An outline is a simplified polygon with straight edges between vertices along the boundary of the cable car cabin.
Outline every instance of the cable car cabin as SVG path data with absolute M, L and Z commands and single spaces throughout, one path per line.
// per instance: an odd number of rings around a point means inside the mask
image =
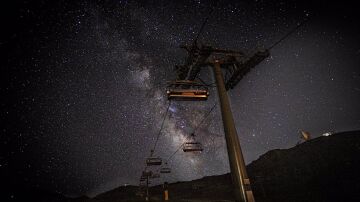
M 168 98 L 168 100 L 187 100 L 192 101 L 190 100 L 196 101 L 207 100 L 209 93 L 207 86 L 198 83 L 193 81 L 183 80 L 176 80 L 178 81 L 170 82 L 169 84 L 166 91 Z
M 203 149 L 201 143 L 197 142 L 186 142 L 183 146 L 183 151 L 186 152 L 199 152 L 203 151 Z
M 146 162 L 147 166 L 157 166 L 162 164 L 162 159 L 157 157 L 151 157 L 147 158 Z

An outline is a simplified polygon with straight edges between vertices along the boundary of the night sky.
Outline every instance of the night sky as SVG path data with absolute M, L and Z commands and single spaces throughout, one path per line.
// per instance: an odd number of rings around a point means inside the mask
M 194 1 L 84 1 L 25 1 L 1 6 L 1 19 L 3 36 L 0 42 L 3 58 L 1 67 L 1 106 L 0 167 L 2 183 L 11 186 L 35 187 L 70 196 L 88 195 L 92 196 L 125 184 L 137 185 L 147 157 L 154 143 L 168 105 L 165 90 L 167 81 L 175 79 L 174 65 L 184 63 L 186 52 L 178 46 L 191 43 L 214 2 L 198 0 Z M 314 138 L 328 131 L 336 132 L 360 129 L 360 30 L 359 15 L 355 5 L 318 2 L 307 4 L 294 1 L 233 1 L 221 0 L 217 4 L 198 42 L 216 47 L 250 52 L 259 47 L 269 47 L 303 21 L 309 19 L 304 25 L 270 51 L 270 57 L 248 73 L 238 85 L 229 92 L 235 122 L 246 163 L 250 163 L 268 150 L 293 147 L 299 140 L 299 129 L 309 131 Z M 220 111 L 217 106 L 197 132 L 197 138 L 205 145 L 202 154 L 187 154 L 179 152 L 168 162 L 174 172 L 153 183 L 183 181 L 229 172 L 228 161 Z M 217 100 L 216 88 L 211 88 L 209 100 L 205 102 L 172 102 L 154 155 L 167 159 L 193 130 Z M 203 68 L 199 77 L 208 83 L 214 82 L 211 68 Z

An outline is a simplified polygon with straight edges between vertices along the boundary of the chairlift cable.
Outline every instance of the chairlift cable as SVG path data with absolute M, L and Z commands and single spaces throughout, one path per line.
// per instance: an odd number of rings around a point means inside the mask
M 291 35 L 305 24 L 310 20 L 310 18 L 306 18 L 293 29 L 291 30 L 276 42 L 267 49 L 270 50 L 279 44 Z M 194 38 L 194 42 L 196 45 L 198 39 L 203 31 L 205 26 L 206 25 L 218 2 L 217 0 L 212 7 L 210 11 L 202 24 L 198 33 L 195 39 Z M 162 130 L 170 107 L 171 101 L 170 101 L 165 114 L 164 117 L 162 124 L 153 148 L 151 151 L 151 156 L 155 150 L 158 141 Z M 207 113 L 203 118 L 199 124 L 195 127 L 194 132 L 198 130 L 199 127 L 206 119 L 211 113 L 216 106 L 217 104 L 216 102 L 214 105 Z M 184 142 L 171 154 L 165 162 L 166 163 L 168 163 L 182 147 L 186 142 L 188 139 L 188 137 L 186 137 Z M 200 79 L 199 79 L 202 83 L 206 84 Z M 180 68 L 176 70 L 177 72 L 181 69 Z
M 216 84 L 216 82 L 209 84 L 204 81 L 204 80 L 197 76 L 195 77 L 203 84 L 208 87 L 217 87 L 212 85 Z
M 176 149 L 176 151 L 171 154 L 165 162 L 166 163 L 168 163 L 171 159 L 182 147 L 185 143 L 188 138 L 186 138 L 184 142 Z
M 212 7 L 211 5 L 211 8 L 208 14 L 202 24 L 197 35 L 194 40 L 195 45 L 196 44 L 198 39 L 203 31 L 205 26 L 214 10 L 214 8 L 218 3 L 218 1 L 216 1 Z M 167 115 L 168 112 L 170 107 L 171 101 L 170 101 L 168 105 L 167 109 L 158 134 L 154 145 L 152 150 L 151 151 L 150 156 L 152 156 L 155 151 L 156 146 L 162 131 Z M 195 127 L 194 132 L 196 131 L 199 127 L 205 120 L 210 114 L 216 106 L 217 104 L 216 102 L 214 105 L 203 118 L 199 124 Z M 188 138 L 188 136 L 183 143 L 173 152 L 165 162 L 166 163 L 177 153 L 186 142 Z M 209 86 L 209 85 L 205 83 L 202 79 L 198 78 L 201 82 L 207 86 Z M 181 68 L 180 68 L 176 70 L 176 72 L 180 71 Z M 146 165 L 145 170 L 147 167 Z
M 310 18 L 306 18 L 293 29 L 291 30 L 276 42 L 267 49 L 270 50 L 274 47 L 279 44 L 288 37 L 301 27 L 305 24 L 310 20 Z
M 197 79 L 206 86 L 208 86 L 208 84 L 203 81 L 200 77 L 196 76 Z
M 195 128 L 193 131 L 195 133 L 199 127 L 206 119 L 215 108 L 217 104 L 216 102 L 213 106 L 207 113 L 200 122 Z
M 158 134 L 154 145 L 152 150 L 151 151 L 150 156 L 152 156 L 155 151 L 155 149 L 157 145 L 157 143 L 161 134 L 166 118 L 171 104 L 171 101 L 169 101 L 169 103 L 163 119 L 160 129 Z
M 196 44 L 199 37 L 203 31 L 206 24 L 207 24 L 208 20 L 213 12 L 214 11 L 214 7 L 216 7 L 219 1 L 218 0 L 216 1 L 215 2 L 213 6 L 211 6 L 211 8 L 207 16 L 202 24 L 198 33 L 195 39 L 194 38 L 194 43 Z
M 217 104 L 216 102 L 213 106 L 207 113 L 203 118 L 199 124 L 195 127 L 194 132 L 199 128 L 199 127 L 206 119 L 215 108 Z M 166 163 L 170 161 L 175 154 L 179 151 L 186 142 L 188 139 L 188 137 L 186 137 L 183 143 L 180 145 L 179 146 L 168 158 L 165 162 L 166 162 Z

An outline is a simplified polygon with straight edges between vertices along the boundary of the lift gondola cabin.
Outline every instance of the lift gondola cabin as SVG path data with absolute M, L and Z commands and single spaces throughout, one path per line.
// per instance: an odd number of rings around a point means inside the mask
M 146 159 L 146 162 L 147 166 L 158 166 L 162 164 L 162 159 L 157 157 L 150 157 Z
M 206 85 L 201 84 L 194 81 L 184 80 L 177 80 L 175 81 L 169 82 L 166 91 L 168 98 L 168 100 L 183 100 L 196 101 L 207 100 L 207 99 L 209 95 L 209 91 Z

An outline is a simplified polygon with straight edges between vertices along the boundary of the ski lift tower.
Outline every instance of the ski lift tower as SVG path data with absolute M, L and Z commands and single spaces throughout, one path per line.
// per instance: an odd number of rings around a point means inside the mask
M 196 41 L 190 46 L 181 46 L 188 52 L 188 56 L 184 65 L 179 65 L 175 66 L 177 74 L 177 80 L 184 80 L 193 81 L 196 77 L 202 67 L 212 66 L 216 83 L 221 109 L 222 118 L 230 166 L 235 196 L 237 202 L 255 202 L 251 188 L 249 179 L 247 175 L 245 164 L 232 113 L 227 93 L 227 90 L 234 88 L 236 85 L 247 72 L 269 56 L 269 52 L 267 49 L 259 50 L 252 54 L 247 54 L 237 51 L 214 48 L 210 46 L 198 45 Z M 228 72 L 230 76 L 224 79 L 223 70 Z

